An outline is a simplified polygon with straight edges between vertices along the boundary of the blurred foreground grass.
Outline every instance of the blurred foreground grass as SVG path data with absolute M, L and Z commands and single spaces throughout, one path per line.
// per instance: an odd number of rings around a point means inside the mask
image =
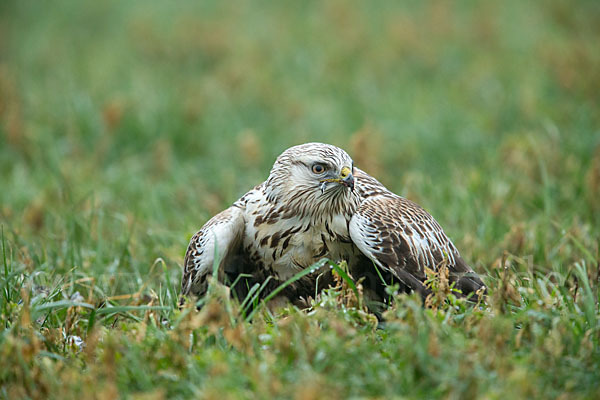
M 209 397 L 294 397 L 304 399 L 390 396 L 459 398 L 539 397 L 590 398 L 600 396 L 600 317 L 598 307 L 600 215 L 600 4 L 595 1 L 549 1 L 305 2 L 93 2 L 64 1 L 46 5 L 31 1 L 5 1 L 0 4 L 0 223 L 2 227 L 0 261 L 0 358 L 0 397 L 11 398 L 139 396 L 143 398 Z M 326 294 L 310 315 L 291 309 L 275 316 L 263 313 L 247 324 L 216 287 L 211 303 L 200 313 L 175 309 L 182 259 L 189 237 L 210 217 L 266 177 L 275 157 L 290 145 L 308 141 L 330 142 L 348 150 L 358 166 L 380 178 L 389 188 L 422 204 L 432 213 L 491 288 L 487 308 L 470 310 L 460 304 L 426 311 L 413 298 L 401 297 L 381 330 L 338 289 Z

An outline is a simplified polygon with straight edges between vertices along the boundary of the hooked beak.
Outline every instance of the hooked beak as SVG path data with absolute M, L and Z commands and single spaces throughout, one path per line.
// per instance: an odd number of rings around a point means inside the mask
M 353 176 L 349 167 L 343 167 L 338 178 L 330 178 L 321 180 L 322 185 L 321 186 L 321 191 L 324 192 L 327 183 L 332 182 L 338 183 L 346 187 L 349 187 L 353 192 L 355 180 Z
M 347 167 L 343 167 L 341 171 L 340 179 L 340 183 L 347 187 L 349 187 L 352 191 L 354 188 L 354 178 L 351 172 L 351 169 Z

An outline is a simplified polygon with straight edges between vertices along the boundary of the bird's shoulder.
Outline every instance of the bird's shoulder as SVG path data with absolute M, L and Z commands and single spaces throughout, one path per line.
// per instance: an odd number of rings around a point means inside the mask
M 442 228 L 429 212 L 413 201 L 392 192 L 376 179 L 365 172 L 356 168 L 357 191 L 360 197 L 360 201 L 356 213 L 365 217 L 370 217 L 373 223 L 378 223 L 383 226 L 391 225 L 395 228 L 403 229 L 406 227 L 415 226 L 420 231 L 434 231 L 443 233 Z
M 370 197 L 379 196 L 383 196 L 392 197 L 396 196 L 393 192 L 389 191 L 384 185 L 375 178 L 364 171 L 360 169 L 355 167 L 354 170 L 355 186 L 356 194 L 363 200 Z
M 233 207 L 239 208 L 244 211 L 249 207 L 255 204 L 263 202 L 266 200 L 265 182 L 264 181 L 247 192 L 243 195 L 238 200 L 233 203 Z

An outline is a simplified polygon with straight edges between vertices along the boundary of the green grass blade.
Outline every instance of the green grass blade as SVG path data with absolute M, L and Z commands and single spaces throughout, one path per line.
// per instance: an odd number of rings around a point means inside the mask
M 95 309 L 94 305 L 88 303 L 82 302 L 77 302 L 69 300 L 61 300 L 59 301 L 50 302 L 39 305 L 33 306 L 32 309 L 35 312 L 37 312 L 49 310 L 53 311 L 59 309 L 74 307 L 81 307 L 91 309 Z
M 360 299 L 359 294 L 359 293 L 355 284 L 351 277 L 337 264 L 331 261 L 328 261 L 328 263 L 342 278 L 352 290 L 354 293 L 357 299 Z
M 156 310 L 156 311 L 160 310 L 162 311 L 171 310 L 171 307 L 165 306 L 151 306 L 142 305 L 138 306 L 114 306 L 97 309 L 96 312 L 99 315 L 109 315 L 119 313 L 128 313 L 134 311 L 141 311 Z
M 316 263 L 312 266 L 301 271 L 297 273 L 288 279 L 280 285 L 275 289 L 268 295 L 263 299 L 262 304 L 268 303 L 271 299 L 275 298 L 278 294 L 288 286 L 293 283 L 305 276 L 315 272 L 330 260 L 322 259 Z M 255 307 L 245 320 L 251 320 L 254 315 L 257 311 L 259 307 Z

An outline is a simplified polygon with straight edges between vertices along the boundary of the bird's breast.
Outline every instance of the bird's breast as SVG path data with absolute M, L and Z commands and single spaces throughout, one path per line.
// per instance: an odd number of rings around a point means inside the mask
M 313 265 L 322 258 L 328 258 L 335 261 L 346 260 L 351 253 L 353 245 L 350 240 L 346 216 L 339 215 L 321 221 L 293 219 L 282 219 L 256 224 L 256 218 L 251 218 L 247 223 L 244 246 L 251 256 L 250 258 L 260 262 L 264 268 L 270 269 L 279 280 L 285 280 L 304 269 Z

